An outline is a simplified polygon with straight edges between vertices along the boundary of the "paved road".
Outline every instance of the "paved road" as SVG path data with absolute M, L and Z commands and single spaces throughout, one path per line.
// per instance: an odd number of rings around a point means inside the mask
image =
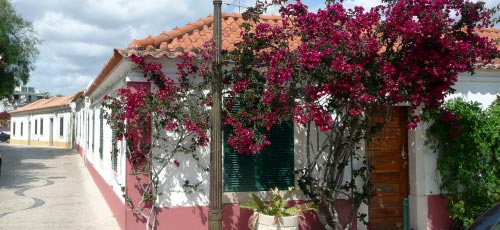
M 86 169 L 79 155 L 73 150 L 36 147 L 19 146 L 0 143 L 0 151 L 3 157 L 2 171 L 0 177 L 0 230 L 7 230 L 70 230 L 88 230 L 92 229 L 107 230 L 119 229 L 117 222 Z

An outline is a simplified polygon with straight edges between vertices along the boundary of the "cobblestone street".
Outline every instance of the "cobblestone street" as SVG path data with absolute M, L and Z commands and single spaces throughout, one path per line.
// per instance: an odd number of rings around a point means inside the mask
M 83 164 L 81 157 L 74 150 L 37 147 L 18 146 L 0 143 L 0 149 L 3 161 L 0 178 L 0 229 L 21 229 L 32 230 L 40 229 L 63 230 L 72 229 L 104 229 L 108 230 L 119 229 L 118 225 L 110 210 Z

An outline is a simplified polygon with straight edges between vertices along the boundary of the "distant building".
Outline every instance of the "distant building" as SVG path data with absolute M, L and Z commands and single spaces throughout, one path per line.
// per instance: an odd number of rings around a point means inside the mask
M 19 86 L 15 88 L 13 93 L 10 98 L 6 98 L 0 99 L 0 112 L 6 111 L 7 112 L 12 111 L 16 109 L 24 106 L 30 103 L 37 101 L 41 99 L 45 99 L 49 98 L 49 92 L 41 92 L 33 87 L 27 86 Z
M 41 99 L 45 99 L 49 98 L 49 94 L 46 92 L 41 92 L 37 90 L 36 91 L 34 87 L 24 86 L 19 86 L 21 87 L 16 87 L 13 96 L 13 104 L 12 102 L 13 109 L 16 109 L 24 106 L 30 103 L 37 101 Z
M 10 126 L 11 133 L 10 144 L 17 144 L 43 146 L 50 146 L 67 148 L 71 148 L 73 139 L 72 137 L 73 133 L 74 115 L 75 101 L 82 95 L 83 90 L 72 95 L 63 97 L 54 97 L 47 99 L 41 99 L 10 112 L 11 117 Z

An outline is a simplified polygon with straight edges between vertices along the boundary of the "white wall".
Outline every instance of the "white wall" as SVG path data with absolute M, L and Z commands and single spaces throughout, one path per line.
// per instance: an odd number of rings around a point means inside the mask
M 427 144 L 426 129 L 431 125 L 425 122 L 421 122 L 415 130 L 409 130 L 409 146 L 410 200 L 410 218 L 411 228 L 418 230 L 423 229 L 427 229 L 429 225 L 427 217 L 428 209 L 428 196 L 441 194 L 446 192 L 439 190 L 440 176 L 437 170 L 437 161 L 438 155 Z M 454 87 L 456 92 L 448 96 L 446 100 L 461 97 L 467 101 L 474 101 L 479 102 L 483 105 L 483 109 L 487 108 L 497 97 L 500 92 L 500 71 L 477 70 L 475 75 L 465 74 L 461 74 L 458 81 Z
M 30 138 L 31 143 L 36 142 L 49 142 L 51 133 L 53 134 L 53 142 L 69 142 L 71 139 L 71 114 L 69 111 L 63 112 L 59 111 L 47 112 L 40 112 L 34 111 L 33 113 L 21 114 L 13 114 L 11 120 L 11 125 L 15 125 L 15 136 L 13 131 L 14 127 L 11 127 L 11 131 L 13 135 L 11 139 L 26 141 Z M 60 135 L 60 118 L 63 118 L 63 135 Z M 50 128 L 50 119 L 53 119 L 53 123 L 52 132 L 51 132 Z M 21 122 L 23 125 L 23 134 L 21 137 Z M 43 131 L 41 128 L 41 122 L 43 119 Z
M 28 125 L 29 117 L 26 115 L 21 115 L 19 116 L 11 116 L 11 141 L 12 139 L 21 140 L 28 140 Z
M 500 95 L 500 71 L 477 70 L 475 75 L 465 74 L 461 74 L 457 83 L 454 87 L 456 90 L 456 92 L 448 97 L 447 98 L 448 100 L 453 98 L 460 97 L 464 98 L 467 101 L 474 101 L 479 102 L 483 104 L 483 108 L 487 108 L 497 97 L 497 95 Z
M 101 130 L 100 124 L 101 114 L 101 104 L 104 95 L 115 96 L 118 89 L 125 87 L 125 79 L 128 74 L 131 67 L 130 62 L 125 60 L 120 63 L 91 95 L 86 95 L 82 107 L 77 109 L 76 114 L 76 138 L 75 142 L 82 148 L 84 158 L 87 163 L 91 164 L 101 176 L 110 186 L 119 198 L 124 202 L 122 188 L 125 184 L 126 173 L 125 170 L 125 154 L 124 142 L 118 141 L 118 149 L 119 149 L 116 172 L 112 166 L 112 130 L 103 117 L 102 159 L 100 153 L 101 144 L 100 140 Z

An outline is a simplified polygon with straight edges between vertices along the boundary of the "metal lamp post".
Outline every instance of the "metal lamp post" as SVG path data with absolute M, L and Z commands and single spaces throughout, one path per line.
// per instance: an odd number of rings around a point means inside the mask
M 222 101 L 221 96 L 222 92 L 221 83 L 221 54 L 222 44 L 221 39 L 222 33 L 221 10 L 222 0 L 213 0 L 214 9 L 213 38 L 218 50 L 214 53 L 213 70 L 214 74 L 212 82 L 212 102 L 211 125 L 211 141 L 210 164 L 210 182 L 209 205 L 208 217 L 209 219 L 209 230 L 222 230 L 222 224 L 223 215 L 222 206 L 222 142 L 221 119 L 221 105 Z

